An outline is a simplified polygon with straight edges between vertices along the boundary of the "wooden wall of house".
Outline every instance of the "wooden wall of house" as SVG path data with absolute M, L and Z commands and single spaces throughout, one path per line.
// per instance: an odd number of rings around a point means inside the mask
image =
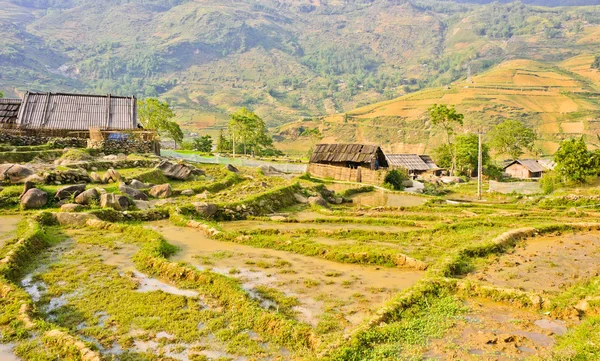
M 505 169 L 504 172 L 511 176 L 511 177 L 521 179 L 530 179 L 531 175 L 529 169 L 518 163 L 514 163 Z
M 364 183 L 376 185 L 382 185 L 384 184 L 384 180 L 387 173 L 387 170 L 372 170 L 364 168 L 361 168 L 360 171 L 361 178 L 361 182 Z
M 356 169 L 352 169 L 345 167 L 340 167 L 331 165 L 310 163 L 307 170 L 313 176 L 321 178 L 331 178 L 336 180 L 352 182 L 359 182 L 376 185 L 383 185 L 387 170 L 371 170 L 367 168 L 360 167 Z

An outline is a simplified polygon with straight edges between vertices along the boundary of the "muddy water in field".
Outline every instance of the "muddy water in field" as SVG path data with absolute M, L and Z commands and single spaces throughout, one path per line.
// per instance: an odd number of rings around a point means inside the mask
M 394 207 L 407 207 L 423 205 L 427 200 L 427 198 L 402 194 L 398 194 L 381 191 L 375 191 L 373 192 L 363 193 L 357 194 L 351 197 L 353 204 L 357 206 L 366 206 L 373 207 L 377 206 Z
M 417 227 L 386 225 L 377 225 L 354 223 L 297 223 L 275 222 L 270 222 L 250 220 L 245 220 L 243 221 L 236 221 L 224 223 L 220 225 L 228 230 L 226 231 L 237 231 L 263 229 L 276 229 L 284 231 L 288 231 L 302 229 L 329 230 L 333 231 L 342 230 L 359 230 L 381 232 L 403 232 L 418 229 Z M 326 218 L 322 216 L 315 219 Z
M 470 311 L 467 315 L 460 317 L 455 326 L 441 339 L 432 340 L 424 356 L 436 360 L 456 359 L 463 360 L 524 360 L 532 356 L 537 356 L 543 359 L 548 359 L 550 351 L 556 340 L 556 336 L 566 332 L 567 328 L 566 324 L 562 321 L 547 319 L 534 312 L 513 308 L 503 304 L 487 301 L 470 299 L 465 302 Z
M 353 189 L 360 188 L 367 185 L 360 184 L 356 184 L 338 183 L 333 183 L 331 184 L 327 184 L 324 186 L 328 189 L 337 193 L 340 193 L 349 189 Z
M 209 268 L 216 272 L 241 279 L 244 287 L 252 296 L 254 287 L 265 286 L 275 288 L 291 296 L 297 297 L 301 304 L 296 309 L 300 320 L 316 325 L 326 305 L 335 304 L 337 308 L 344 316 L 346 325 L 355 325 L 380 306 L 385 300 L 398 291 L 413 285 L 426 274 L 420 271 L 410 271 L 391 268 L 343 264 L 276 250 L 255 248 L 237 244 L 212 240 L 199 230 L 173 226 L 167 222 L 153 222 L 153 227 L 164 235 L 170 243 L 179 247 L 182 250 L 172 257 L 172 261 L 183 261 L 195 265 L 200 269 Z
M 491 283 L 501 287 L 520 288 L 528 291 L 545 292 L 558 292 L 581 280 L 598 275 L 600 271 L 600 231 L 582 234 L 565 233 L 561 235 L 552 235 L 533 238 L 522 242 L 512 253 L 504 255 L 498 258 L 491 264 L 469 276 L 471 278 Z
M 13 352 L 14 344 L 0 344 L 0 360 L 5 361 L 19 361 L 20 359 Z
M 17 228 L 17 223 L 23 218 L 20 216 L 0 216 L 0 248 L 4 246 L 5 242 L 13 236 L 14 232 Z

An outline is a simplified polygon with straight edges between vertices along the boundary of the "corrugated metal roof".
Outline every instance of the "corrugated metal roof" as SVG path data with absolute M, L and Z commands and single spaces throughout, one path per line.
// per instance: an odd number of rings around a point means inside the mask
M 426 163 L 419 155 L 415 154 L 387 154 L 386 157 L 390 166 L 395 167 L 400 167 L 405 168 L 409 170 L 426 171 L 432 169 Z
M 354 144 L 317 144 L 310 158 L 310 163 L 328 163 L 345 162 L 370 163 L 372 159 L 376 157 L 379 147 L 374 145 Z
M 440 169 L 437 165 L 429 155 L 419 155 L 419 156 L 425 163 L 429 168 L 429 169 L 433 169 L 437 170 Z
M 125 130 L 137 128 L 137 106 L 135 97 L 121 97 L 109 95 L 95 95 L 52 93 L 41 93 L 27 92 L 19 112 L 17 123 L 19 127 L 33 129 L 89 130 L 91 128 L 98 128 L 104 130 Z
M 555 166 L 556 168 L 556 163 L 553 159 L 549 158 L 550 159 L 539 159 L 537 162 L 543 167 L 548 170 L 554 170 Z
M 518 159 L 520 160 L 515 160 L 505 165 L 504 169 L 508 168 L 511 165 L 517 163 L 523 166 L 529 170 L 531 172 L 537 173 L 538 172 L 543 172 L 545 169 L 542 165 L 538 163 L 538 161 L 531 159 Z
M 4 98 L 0 98 L 0 124 L 14 124 L 16 123 L 20 107 L 22 102 L 21 99 Z

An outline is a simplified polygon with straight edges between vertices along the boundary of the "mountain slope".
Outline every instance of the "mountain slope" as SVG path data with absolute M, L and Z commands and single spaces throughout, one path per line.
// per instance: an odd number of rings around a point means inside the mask
M 559 63 L 545 63 L 528 60 L 516 60 L 506 61 L 484 73 L 473 77 L 471 82 L 459 81 L 450 86 L 427 89 L 389 101 L 364 107 L 348 112 L 346 116 L 340 114 L 305 122 L 291 123 L 279 129 L 280 148 L 291 150 L 301 147 L 304 137 L 298 137 L 298 128 L 319 128 L 325 137 L 323 141 L 338 142 L 362 142 L 382 144 L 386 150 L 396 152 L 429 152 L 443 141 L 441 131 L 430 124 L 426 110 L 433 104 L 455 105 L 458 111 L 465 114 L 465 124 L 456 133 L 483 131 L 484 132 L 505 119 L 520 119 L 534 128 L 539 136 L 537 147 L 547 154 L 553 153 L 562 139 L 583 135 L 593 144 L 598 142 L 596 135 L 600 130 L 600 72 L 589 67 L 595 57 L 586 55 L 571 58 Z

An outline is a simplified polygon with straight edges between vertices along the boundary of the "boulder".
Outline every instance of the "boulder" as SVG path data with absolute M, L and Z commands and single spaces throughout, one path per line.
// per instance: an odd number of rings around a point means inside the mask
M 207 199 L 209 194 L 211 194 L 207 191 L 203 191 L 205 192 L 195 195 L 194 199 L 195 198 L 200 199 Z
M 35 184 L 32 182 L 26 181 L 24 184 L 23 190 L 20 195 L 19 198 L 20 199 L 31 189 L 36 188 Z
M 167 198 L 171 196 L 173 192 L 172 193 L 172 188 L 170 184 L 166 183 L 167 184 L 157 185 L 155 186 L 150 189 L 149 193 L 152 197 L 159 198 Z
M 24 166 L 17 164 L 0 164 L 0 181 L 14 183 L 24 183 L 25 179 L 33 175 L 34 175 L 34 171 Z
M 302 195 L 297 193 L 294 193 L 294 197 L 297 202 L 302 204 L 306 204 L 308 203 L 308 199 Z
M 85 191 L 86 187 L 86 184 L 79 184 L 75 185 L 71 185 L 60 188 L 56 193 L 54 198 L 57 200 L 69 199 L 73 196 L 76 196 Z
M 123 178 L 122 177 L 117 171 L 112 168 L 110 168 L 105 174 L 103 178 L 103 183 L 116 182 L 123 182 Z
M 463 182 L 462 178 L 458 177 L 446 176 L 442 176 L 444 177 L 440 177 L 440 181 L 446 184 L 452 184 L 459 183 L 463 183 Z
M 259 167 L 263 174 L 269 176 L 275 176 L 283 174 L 283 172 L 282 172 L 270 165 L 264 165 Z
M 60 211 L 63 212 L 78 212 L 82 210 L 84 208 L 79 204 L 67 203 L 69 204 L 64 204 L 60 207 Z
M 149 203 L 151 202 L 140 200 L 134 200 L 135 207 L 139 210 L 146 210 L 152 208 L 152 205 Z
M 195 192 L 191 189 L 188 189 L 181 191 L 181 195 L 186 196 L 191 196 L 195 195 Z
M 89 176 L 92 183 L 103 183 L 103 179 L 95 172 L 91 172 Z
M 239 171 L 236 167 L 230 164 L 227 164 L 225 167 L 225 169 L 231 172 L 238 173 Z
M 112 208 L 116 210 L 121 211 L 127 210 L 129 206 L 129 201 L 127 197 L 122 195 L 119 195 L 111 193 L 107 193 L 100 196 L 100 206 L 103 208 Z
M 148 198 L 146 194 L 137 189 L 128 186 L 123 183 L 122 182 L 119 186 L 119 191 L 127 195 L 128 195 L 135 200 L 148 200 Z
M 48 202 L 48 198 L 49 198 L 47 193 L 41 190 L 36 188 L 32 188 L 27 191 L 21 198 L 21 205 L 23 209 L 34 209 L 44 207 Z
M 86 205 L 90 204 L 93 200 L 98 200 L 100 196 L 100 194 L 97 189 L 93 188 L 92 188 L 81 193 L 75 197 L 75 202 L 78 204 L 82 205 Z
M 308 202 L 310 205 L 314 205 L 323 207 L 328 208 L 330 207 L 327 201 L 321 196 L 314 196 L 308 198 Z
M 148 186 L 142 182 L 136 179 L 134 179 L 130 182 L 129 186 L 136 189 L 143 189 L 148 188 Z
M 192 174 L 196 174 L 193 167 L 183 163 L 174 163 L 165 160 L 158 164 L 156 168 L 161 170 L 165 176 L 171 179 L 182 180 L 187 180 Z
M 87 213 L 76 213 L 61 212 L 52 214 L 59 224 L 65 226 L 81 226 L 85 225 L 88 220 L 93 219 L 99 219 L 95 215 Z
M 205 218 L 210 218 L 214 216 L 217 212 L 218 211 L 218 207 L 214 204 L 213 204 L 201 202 L 199 203 L 192 203 L 192 204 L 195 208 L 196 212 L 201 216 Z

